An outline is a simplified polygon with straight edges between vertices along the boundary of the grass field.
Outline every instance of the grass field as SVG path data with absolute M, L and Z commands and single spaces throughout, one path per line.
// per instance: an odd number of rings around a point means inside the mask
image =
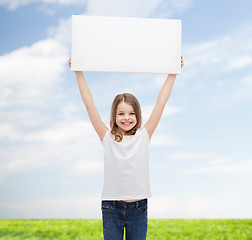
M 246 219 L 213 220 L 203 219 L 149 219 L 148 224 L 148 229 L 147 240 L 187 240 L 189 239 L 196 240 L 252 240 L 252 220 Z M 102 221 L 97 219 L 88 220 L 84 219 L 77 220 L 65 220 L 61 219 L 55 220 L 50 219 L 48 220 L 36 220 L 0 220 L 0 240 L 15 240 L 28 239 L 37 240 L 58 239 L 65 240 L 69 239 L 74 240 L 99 240 L 103 240 L 102 227 Z

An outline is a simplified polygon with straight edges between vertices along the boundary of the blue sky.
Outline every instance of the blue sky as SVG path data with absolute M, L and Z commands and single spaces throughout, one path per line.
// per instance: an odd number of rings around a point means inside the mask
M 150 169 L 152 197 L 149 201 L 149 218 L 252 218 L 252 194 L 251 190 L 252 174 L 252 129 L 251 125 L 252 119 L 252 30 L 251 1 L 211 1 L 183 0 L 179 1 L 141 0 L 120 1 L 116 0 L 74 0 L 14 0 L 0 0 L 0 150 L 0 218 L 101 218 L 100 199 L 103 181 L 103 148 L 91 125 L 79 94 L 74 74 L 68 69 L 67 62 L 70 56 L 71 36 L 71 16 L 79 14 L 105 16 L 160 18 L 182 19 L 182 49 L 185 65 L 181 73 L 177 78 L 171 95 L 159 125 L 151 140 L 150 151 Z M 102 119 L 108 126 L 111 103 L 116 93 L 131 92 L 138 98 L 142 107 L 144 123 L 148 118 L 167 75 L 161 74 L 105 73 L 96 73 L 86 72 L 85 76 Z

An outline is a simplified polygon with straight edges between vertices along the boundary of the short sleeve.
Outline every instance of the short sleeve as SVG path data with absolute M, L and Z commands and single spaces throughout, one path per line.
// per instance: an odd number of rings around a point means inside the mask
M 143 133 L 148 140 L 149 144 L 151 142 L 151 138 L 150 140 L 149 135 L 146 128 L 145 127 L 144 125 L 142 128 Z
M 108 129 L 104 136 L 102 141 L 101 142 L 101 143 L 104 147 L 105 142 L 108 140 L 110 133 L 110 129 Z

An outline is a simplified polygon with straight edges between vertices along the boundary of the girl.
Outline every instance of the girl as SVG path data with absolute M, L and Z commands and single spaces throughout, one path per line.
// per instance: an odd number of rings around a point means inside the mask
M 82 99 L 85 105 L 92 124 L 99 137 L 104 148 L 104 180 L 101 209 L 102 210 L 103 230 L 104 240 L 122 240 L 124 233 L 124 226 L 126 229 L 126 240 L 145 240 L 147 233 L 147 199 L 151 197 L 149 177 L 149 160 L 148 149 L 150 140 L 157 126 L 163 112 L 166 103 L 170 95 L 176 76 L 176 74 L 169 74 L 160 92 L 155 106 L 147 123 L 142 127 L 141 109 L 138 101 L 132 94 L 126 93 L 117 95 L 114 99 L 111 110 L 110 130 L 102 121 L 95 105 L 90 91 L 84 77 L 83 72 L 76 71 L 75 74 Z M 183 66 L 183 59 L 181 56 L 181 69 Z M 69 60 L 69 66 L 71 69 L 71 57 Z

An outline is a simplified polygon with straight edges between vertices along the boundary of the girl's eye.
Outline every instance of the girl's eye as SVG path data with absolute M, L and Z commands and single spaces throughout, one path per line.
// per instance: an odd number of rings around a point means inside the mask
M 133 112 L 131 113 L 129 114 L 131 115 L 135 115 L 135 113 Z M 118 115 L 123 115 L 123 113 L 118 113 Z

